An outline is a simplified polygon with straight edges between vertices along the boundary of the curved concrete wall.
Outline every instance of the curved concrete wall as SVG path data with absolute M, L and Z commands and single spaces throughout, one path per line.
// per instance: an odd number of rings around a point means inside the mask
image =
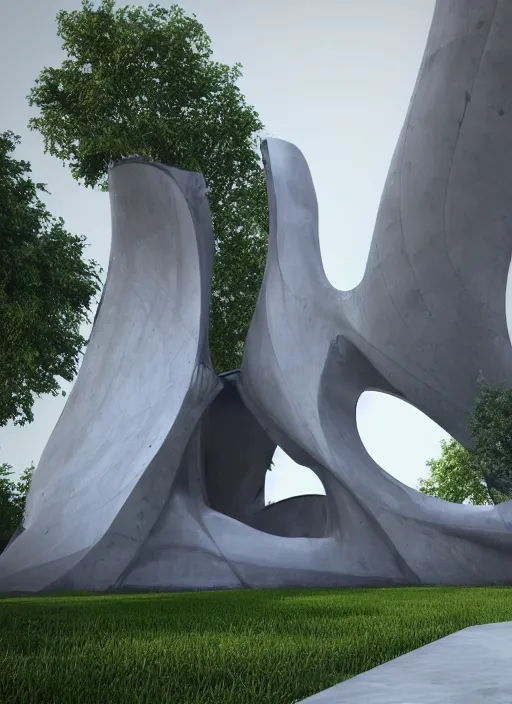
M 510 386 L 512 378 L 512 349 L 508 334 L 505 309 L 507 274 L 512 255 L 512 146 L 510 77 L 512 70 L 512 5 L 494 0 L 479 0 L 470 3 L 449 0 L 437 3 L 419 76 L 384 188 L 365 275 L 346 303 L 345 314 L 352 330 L 350 337 L 370 361 L 413 403 L 464 444 L 471 442 L 466 426 L 466 412 L 472 408 L 477 380 L 482 379 L 493 385 Z
M 350 573 L 402 579 L 407 583 L 469 584 L 508 581 L 512 578 L 510 521 L 512 502 L 495 507 L 458 506 L 425 496 L 399 483 L 380 469 L 367 454 L 357 432 L 355 409 L 360 394 L 367 389 L 386 391 L 408 400 L 463 442 L 468 442 L 466 419 L 481 381 L 508 387 L 512 380 L 512 355 L 506 327 L 505 289 L 512 248 L 512 232 L 505 224 L 511 212 L 512 128 L 501 118 L 512 113 L 509 80 L 512 70 L 512 4 L 488 1 L 473 3 L 438 2 L 416 87 L 383 193 L 367 268 L 361 284 L 351 292 L 336 291 L 325 278 L 318 243 L 316 199 L 309 169 L 299 150 L 285 142 L 269 140 L 266 153 L 271 213 L 269 252 L 263 285 L 247 343 L 239 385 L 241 396 L 272 437 L 296 460 L 305 463 L 307 454 L 326 488 L 330 522 L 339 543 L 338 564 Z
M 244 405 L 239 395 L 236 383 L 238 372 L 221 376 L 224 385 L 222 390 L 207 410 L 202 421 L 204 437 L 204 470 L 206 501 L 211 508 L 245 523 L 251 523 L 251 516 L 265 508 L 264 491 L 266 472 L 270 465 L 276 448 L 275 444 Z
M 252 516 L 249 524 L 254 528 L 270 534 L 289 538 L 322 538 L 326 536 L 327 530 L 327 503 L 325 495 L 301 495 L 292 497 L 267 505 Z

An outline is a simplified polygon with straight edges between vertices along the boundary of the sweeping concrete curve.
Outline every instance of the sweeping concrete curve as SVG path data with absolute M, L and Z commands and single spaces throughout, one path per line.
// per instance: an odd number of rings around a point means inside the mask
M 214 242 L 202 176 L 128 159 L 110 170 L 109 185 L 112 215 L 112 243 L 108 275 L 101 304 L 79 374 L 63 412 L 47 444 L 33 478 L 22 530 L 0 557 L 0 588 L 4 591 L 38 591 L 52 589 L 106 589 L 112 585 L 138 552 L 162 510 L 193 428 L 222 385 L 211 368 L 207 337 L 210 276 Z
M 512 622 L 504 622 L 469 627 L 417 649 L 303 700 L 298 704 L 416 704 L 496 704 L 509 702 L 512 689 L 512 671 L 510 664 L 512 653 Z
M 393 479 L 370 459 L 360 440 L 354 411 L 361 392 L 372 389 L 395 394 L 413 404 L 466 445 L 469 441 L 466 421 L 482 379 L 501 388 L 512 384 L 512 351 L 506 325 L 505 290 L 512 249 L 512 233 L 506 223 L 511 214 L 512 130 L 501 113 L 512 114 L 509 80 L 512 68 L 512 4 L 487 0 L 473 4 L 438 2 L 416 87 L 385 186 L 366 271 L 361 284 L 348 293 L 335 290 L 324 275 L 319 245 L 317 204 L 310 172 L 300 150 L 286 142 L 269 139 L 264 151 L 270 206 L 270 240 L 265 277 L 247 341 L 239 383 L 240 396 L 272 438 L 295 460 L 314 468 L 326 488 L 329 524 L 338 543 L 338 570 L 363 582 L 369 576 L 415 584 L 477 584 L 512 581 L 512 501 L 495 507 L 462 506 L 427 497 Z
M 512 583 L 512 502 L 490 507 L 462 506 L 427 497 L 392 478 L 369 457 L 356 430 L 356 405 L 362 391 L 374 389 L 394 394 L 417 407 L 463 443 L 469 442 L 465 421 L 481 380 L 502 387 L 512 385 L 512 352 L 506 326 L 505 289 L 512 252 L 512 129 L 506 116 L 512 114 L 509 80 L 512 70 L 512 6 L 511 2 L 445 0 L 438 2 L 415 91 L 384 190 L 365 276 L 353 292 L 336 291 L 324 275 L 318 239 L 317 204 L 310 172 L 301 151 L 287 142 L 269 139 L 263 149 L 270 207 L 270 239 L 264 280 L 247 339 L 241 371 L 218 376 L 211 367 L 207 336 L 213 240 L 203 177 L 138 159 L 124 160 L 110 170 L 113 237 L 107 281 L 80 374 L 35 472 L 24 523 L 0 558 L 0 592 L 11 593 L 69 590 L 199 589 L 253 587 Z M 315 472 L 325 487 L 326 497 L 300 497 L 264 508 L 264 477 L 277 444 L 295 461 Z M 307 524 L 297 525 L 304 508 L 310 512 Z
M 277 140 L 268 141 L 264 160 L 268 171 L 271 221 L 268 259 L 263 285 L 247 340 L 238 386 L 244 402 L 268 433 L 294 460 L 315 470 L 325 487 L 328 512 L 328 533 L 338 546 L 330 569 L 333 582 L 366 584 L 368 580 L 409 584 L 478 584 L 511 581 L 512 565 L 507 558 L 512 547 L 512 534 L 509 521 L 512 514 L 512 501 L 493 508 L 458 505 L 428 497 L 398 482 L 372 461 L 361 442 L 356 423 L 356 404 L 365 389 L 376 389 L 406 397 L 394 365 L 378 370 L 360 349 L 376 347 L 372 340 L 363 340 L 355 329 L 353 299 L 359 295 L 358 291 L 349 294 L 335 290 L 328 282 L 323 271 L 317 233 L 316 199 L 307 164 L 296 146 Z M 373 304 L 381 309 L 380 318 L 385 322 L 389 298 L 379 297 Z M 396 350 L 406 349 L 415 342 L 397 332 Z M 431 389 L 425 383 L 422 392 L 426 397 Z M 475 370 L 472 390 L 477 391 Z M 425 342 L 431 349 L 436 339 Z M 397 351 L 398 363 L 403 364 Z
M 268 505 L 252 516 L 249 525 L 261 531 L 284 537 L 322 538 L 326 536 L 327 526 L 327 504 L 325 495 L 311 494 L 313 495 L 301 495 L 290 497 Z

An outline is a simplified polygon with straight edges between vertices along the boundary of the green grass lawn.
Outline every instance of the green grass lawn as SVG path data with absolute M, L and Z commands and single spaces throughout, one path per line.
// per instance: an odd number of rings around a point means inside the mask
M 508 588 L 437 588 L 414 588 L 323 590 L 248 590 L 162 594 L 112 595 L 82 595 L 0 599 L 0 703 L 5 704 L 140 704 L 289 704 L 461 628 L 482 623 L 512 620 L 512 590 Z

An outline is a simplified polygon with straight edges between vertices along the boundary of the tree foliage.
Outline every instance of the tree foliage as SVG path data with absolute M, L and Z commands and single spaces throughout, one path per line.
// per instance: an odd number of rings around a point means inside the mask
M 453 438 L 449 441 L 441 440 L 441 457 L 437 459 L 432 459 L 427 462 L 429 473 L 427 479 L 420 479 L 420 492 L 455 503 L 462 503 L 466 502 L 479 505 L 490 504 L 494 503 L 490 495 L 484 477 L 483 469 L 475 460 L 473 454 Z
M 247 104 L 236 83 L 241 74 L 239 63 L 232 67 L 213 61 L 210 39 L 199 22 L 174 4 L 168 9 L 151 4 L 147 8 L 132 6 L 115 9 L 115 0 L 104 0 L 95 8 L 90 0 L 82 0 L 82 9 L 71 12 L 62 11 L 57 14 L 58 34 L 67 57 L 59 68 L 44 68 L 29 95 L 30 104 L 39 108 L 41 115 L 30 120 L 30 127 L 43 133 L 46 150 L 69 165 L 74 178 L 86 185 L 107 189 L 108 162 L 128 156 L 137 155 L 189 170 L 202 172 L 205 176 L 215 235 L 215 257 L 211 304 L 210 337 L 213 361 L 219 372 L 239 366 L 244 342 L 260 286 L 265 261 L 268 224 L 265 180 L 257 145 L 259 132 L 263 126 L 256 112 Z
M 441 441 L 441 457 L 427 462 L 430 472 L 426 479 L 420 479 L 420 489 L 423 493 L 457 503 L 486 504 L 496 504 L 512 498 L 512 390 L 483 387 L 480 392 L 467 424 L 473 436 L 473 448 L 467 449 L 453 439 L 449 442 Z
M 512 389 L 482 388 L 469 421 L 469 426 L 475 441 L 473 451 L 477 460 L 484 468 L 485 481 L 491 492 L 497 496 L 512 497 Z
M 14 482 L 11 478 L 13 474 L 11 465 L 5 463 L 0 465 L 0 553 L 4 550 L 13 535 L 22 522 L 24 514 L 26 499 L 30 486 L 34 465 L 32 464 L 24 470 L 18 482 Z
M 0 427 L 11 420 L 20 425 L 33 420 L 32 408 L 35 395 L 48 394 L 57 395 L 61 387 L 56 376 L 71 382 L 77 371 L 79 356 L 85 342 L 80 333 L 80 326 L 85 321 L 93 298 L 100 288 L 96 261 L 83 261 L 84 237 L 71 235 L 65 230 L 62 218 L 53 218 L 37 195 L 38 191 L 46 191 L 44 184 L 34 183 L 27 174 L 31 171 L 29 162 L 15 160 L 11 155 L 21 138 L 8 130 L 0 135 L 0 331 Z

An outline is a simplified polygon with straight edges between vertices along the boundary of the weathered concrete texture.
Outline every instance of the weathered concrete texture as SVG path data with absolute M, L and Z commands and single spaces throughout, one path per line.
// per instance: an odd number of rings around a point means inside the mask
M 324 495 L 301 495 L 288 498 L 266 506 L 250 518 L 249 523 L 252 527 L 265 532 L 284 537 L 294 537 L 321 538 L 326 536 L 327 526 L 327 501 Z
M 506 622 L 469 627 L 420 648 L 305 699 L 299 704 L 510 704 L 512 688 L 512 622 Z
M 0 589 L 5 592 L 51 589 L 105 589 L 112 586 L 130 564 L 162 512 L 193 429 L 222 384 L 211 368 L 207 337 L 209 294 L 213 247 L 211 220 L 202 176 L 127 159 L 110 171 L 110 194 L 112 214 L 112 244 L 108 275 L 101 306 L 77 380 L 35 472 L 22 531 L 0 557 Z
M 213 509 L 243 522 L 250 522 L 253 515 L 264 509 L 264 489 L 266 473 L 276 449 L 276 443 L 272 441 L 241 401 L 236 384 L 238 371 L 221 375 L 224 387 L 207 410 L 202 421 L 204 429 L 204 470 L 206 494 L 209 505 Z
M 351 292 L 334 290 L 324 274 L 319 247 L 317 204 L 310 172 L 300 150 L 285 142 L 269 139 L 265 151 L 271 220 L 268 258 L 263 285 L 248 337 L 238 387 L 245 403 L 269 434 L 293 459 L 314 469 L 327 490 L 328 530 L 339 546 L 332 570 L 363 581 L 369 577 L 411 584 L 481 584 L 512 581 L 512 501 L 493 508 L 456 505 L 426 496 L 401 484 L 376 465 L 364 449 L 356 425 L 356 404 L 363 390 L 377 389 L 408 400 L 464 443 L 468 440 L 465 424 L 482 378 L 498 386 L 512 386 L 512 353 L 505 317 L 505 289 L 512 250 L 512 232 L 505 224 L 512 213 L 512 129 L 499 112 L 512 115 L 512 100 L 509 86 L 512 64 L 512 3 L 484 1 L 469 4 L 444 0 L 437 5 L 423 63 L 380 206 L 368 264 L 362 283 Z
M 481 379 L 501 387 L 512 385 L 512 351 L 506 327 L 505 290 L 512 249 L 512 92 L 512 2 L 444 0 L 438 2 L 421 70 L 384 191 L 366 273 L 360 285 L 350 292 L 337 291 L 326 279 L 320 255 L 317 204 L 310 172 L 300 151 L 288 142 L 269 140 L 264 149 L 270 209 L 270 239 L 265 277 L 246 343 L 242 370 L 218 377 L 211 368 L 207 337 L 213 243 L 203 177 L 141 160 L 125 160 L 112 168 L 110 178 L 113 236 L 107 283 L 78 379 L 35 472 L 23 526 L 0 558 L 1 593 L 69 589 L 192 589 L 254 587 L 512 583 L 512 502 L 493 507 L 462 506 L 427 497 L 395 480 L 374 463 L 363 446 L 356 425 L 356 404 L 363 390 L 376 389 L 407 399 L 464 443 L 469 442 L 465 422 Z M 264 507 L 264 477 L 276 446 L 317 474 L 326 489 L 326 497 L 299 497 Z
M 203 457 L 205 490 L 204 499 L 209 507 L 261 531 L 284 537 L 324 537 L 326 533 L 327 510 L 325 495 L 298 496 L 266 506 L 264 502 L 264 491 L 266 474 L 277 446 L 242 402 L 236 385 L 238 371 L 221 375 L 224 386 L 205 413 L 201 422 L 204 436 L 204 453 Z
M 496 0 L 479 0 L 469 3 L 458 0 L 438 0 L 418 80 L 386 181 L 364 279 L 346 301 L 344 311 L 352 332 L 350 337 L 372 363 L 414 404 L 464 444 L 469 442 L 465 412 L 472 408 L 478 378 L 499 386 L 512 385 L 512 350 L 506 324 L 505 299 L 507 276 L 512 254 L 512 128 L 512 94 L 509 87 L 512 67 L 512 4 Z

